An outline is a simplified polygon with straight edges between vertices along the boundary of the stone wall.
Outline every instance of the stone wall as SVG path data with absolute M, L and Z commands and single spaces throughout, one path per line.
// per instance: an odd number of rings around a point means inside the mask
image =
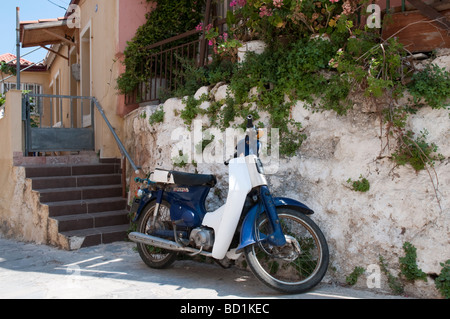
M 277 196 L 291 197 L 305 203 L 315 211 L 313 218 L 323 230 L 330 247 L 330 268 L 324 280 L 344 285 L 346 277 L 357 267 L 363 267 L 367 272 L 358 280 L 357 288 L 370 289 L 382 292 L 391 292 L 385 274 L 380 273 L 381 282 L 371 281 L 377 275 L 380 255 L 384 258 L 392 275 L 399 275 L 399 258 L 405 255 L 402 247 L 405 242 L 411 242 L 417 249 L 417 261 L 419 268 L 429 275 L 427 282 L 406 283 L 405 293 L 412 296 L 438 298 L 442 297 L 435 288 L 433 276 L 441 272 L 440 263 L 450 258 L 450 122 L 448 110 L 433 110 L 428 107 L 422 108 L 417 114 L 410 116 L 407 127 L 417 133 L 426 128 L 429 133 L 427 141 L 436 143 L 445 159 L 435 163 L 434 168 L 417 172 L 409 166 L 396 166 L 389 156 L 393 150 L 386 146 L 387 142 L 379 117 L 363 97 L 346 116 L 338 116 L 334 111 L 314 112 L 304 107 L 303 102 L 297 102 L 292 110 L 292 118 L 302 123 L 307 139 L 294 157 L 280 159 L 278 172 L 267 176 L 273 193 Z M 162 105 L 165 112 L 164 122 L 150 125 L 149 117 L 159 106 L 143 107 L 129 114 L 125 121 L 126 146 L 132 153 L 138 165 L 148 172 L 157 167 L 173 169 L 174 147 L 181 140 L 176 130 L 183 130 L 186 126 L 178 114 L 185 107 L 181 99 L 171 98 Z M 208 209 L 212 210 L 222 204 L 226 197 L 227 181 L 227 168 L 221 163 L 201 163 L 196 165 L 189 164 L 179 170 L 216 174 L 220 182 L 209 196 Z M 197 92 L 196 97 L 209 92 L 211 100 L 219 100 L 225 97 L 227 84 L 219 85 L 212 89 L 204 87 Z M 352 190 L 347 179 L 357 180 L 361 175 L 369 180 L 370 190 L 363 193 Z M 193 131 L 186 131 L 184 139 L 193 138 Z M 204 102 L 203 107 L 207 108 L 210 102 Z M 207 123 L 209 119 L 198 117 Z

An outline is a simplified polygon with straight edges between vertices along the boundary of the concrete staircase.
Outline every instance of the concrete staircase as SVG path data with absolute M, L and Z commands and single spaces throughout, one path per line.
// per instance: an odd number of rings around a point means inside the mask
M 84 247 L 124 240 L 129 227 L 129 223 L 126 199 L 122 197 L 122 191 L 120 166 L 120 160 L 112 159 L 99 159 L 98 163 L 76 164 L 46 164 L 26 166 L 25 170 L 26 178 L 32 179 L 32 190 L 38 191 L 41 204 L 47 205 L 49 217 L 52 225 L 56 225 L 59 236 L 66 238 L 69 244 L 62 248 L 71 250 Z

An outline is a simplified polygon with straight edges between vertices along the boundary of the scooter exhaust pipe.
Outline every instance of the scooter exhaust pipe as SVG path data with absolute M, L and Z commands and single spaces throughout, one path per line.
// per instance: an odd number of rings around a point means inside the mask
M 128 236 L 131 241 L 148 245 L 156 247 L 173 251 L 204 255 L 204 256 L 211 257 L 211 252 L 205 252 L 201 250 L 190 247 L 183 246 L 173 241 L 168 240 L 161 238 L 137 232 L 131 232 Z

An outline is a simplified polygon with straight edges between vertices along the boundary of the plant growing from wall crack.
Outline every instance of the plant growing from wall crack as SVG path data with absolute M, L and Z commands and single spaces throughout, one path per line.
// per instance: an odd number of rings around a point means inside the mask
M 368 180 L 364 177 L 361 174 L 359 178 L 359 179 L 355 181 L 353 181 L 350 177 L 347 181 L 348 184 L 351 184 L 352 189 L 355 191 L 363 192 L 367 192 L 370 188 L 370 184 Z
M 406 256 L 399 258 L 400 267 L 401 273 L 405 278 L 406 280 L 411 281 L 418 280 L 418 279 L 422 280 L 427 281 L 427 275 L 422 270 L 418 268 L 416 258 L 417 260 L 417 250 L 410 242 L 406 242 L 402 245 Z
M 352 286 L 356 284 L 358 280 L 359 277 L 364 274 L 365 270 L 363 267 L 357 267 L 359 266 L 355 267 L 352 273 L 346 277 L 346 282 L 347 284 Z
M 444 263 L 440 263 L 440 264 L 442 268 L 441 273 L 435 279 L 435 285 L 436 287 L 445 298 L 450 299 L 450 259 Z

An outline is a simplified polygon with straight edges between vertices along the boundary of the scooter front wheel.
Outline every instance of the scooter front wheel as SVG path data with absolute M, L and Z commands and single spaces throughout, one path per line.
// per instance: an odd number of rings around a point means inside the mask
M 277 211 L 282 229 L 286 237 L 287 244 L 281 247 L 274 246 L 264 240 L 264 234 L 268 234 L 272 233 L 270 223 L 265 213 L 256 221 L 256 234 L 258 242 L 245 248 L 244 252 L 246 257 L 247 262 L 251 270 L 258 279 L 268 286 L 281 292 L 290 294 L 301 293 L 311 289 L 319 283 L 326 273 L 329 261 L 329 252 L 325 237 L 319 227 L 307 216 L 295 210 L 284 208 L 277 208 Z
M 145 207 L 138 222 L 137 231 L 141 233 L 147 234 L 152 230 L 172 230 L 172 225 L 170 217 L 170 204 L 164 201 L 159 206 L 158 214 L 153 225 L 154 215 L 156 211 L 156 202 L 154 202 Z M 160 269 L 169 267 L 177 258 L 177 253 L 160 248 L 141 243 L 137 243 L 137 248 L 139 255 L 146 265 L 152 268 Z

